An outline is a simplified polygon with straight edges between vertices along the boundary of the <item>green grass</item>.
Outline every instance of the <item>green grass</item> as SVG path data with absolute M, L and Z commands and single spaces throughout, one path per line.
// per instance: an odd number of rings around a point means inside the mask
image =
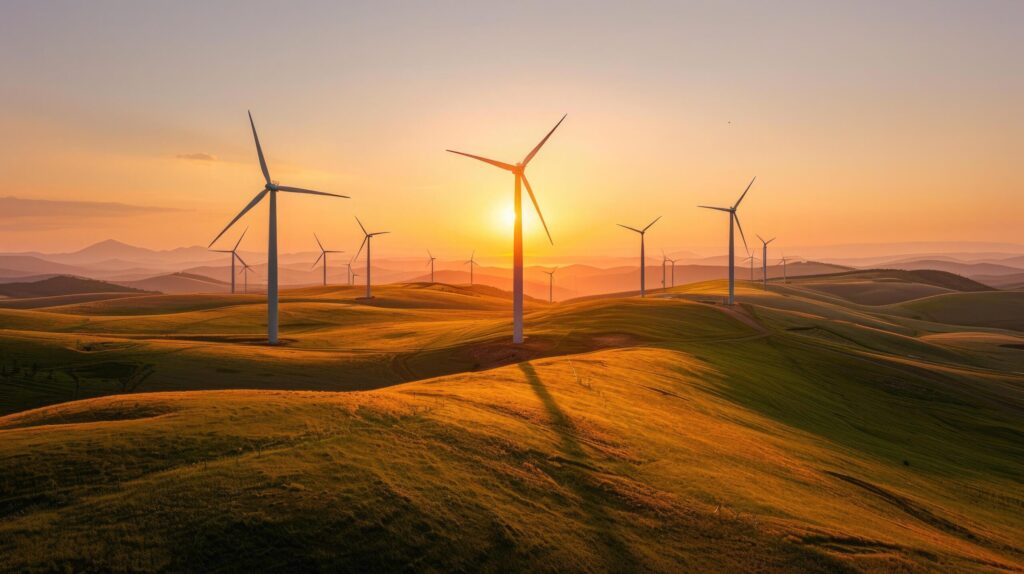
M 735 310 L 694 301 L 721 299 L 723 282 L 707 282 L 639 298 L 606 298 L 556 305 L 528 304 L 526 345 L 510 346 L 507 295 L 495 291 L 421 285 L 383 287 L 372 302 L 345 288 L 308 289 L 284 294 L 281 348 L 256 344 L 263 325 L 259 298 L 142 298 L 138 310 L 128 300 L 82 304 L 73 308 L 0 311 L 0 332 L 6 376 L 0 382 L 0 403 L 14 413 L 0 419 L 0 571 L 96 570 L 483 571 L 992 571 L 1024 568 L 1024 415 L 1024 353 L 1017 333 L 994 326 L 958 328 L 956 311 L 918 309 L 925 299 L 896 307 L 862 305 L 796 285 L 774 286 L 767 293 L 743 283 Z M 120 394 L 124 381 L 149 364 L 156 370 L 132 393 Z M 23 412 L 25 408 L 71 400 L 70 371 L 78 375 L 81 400 Z

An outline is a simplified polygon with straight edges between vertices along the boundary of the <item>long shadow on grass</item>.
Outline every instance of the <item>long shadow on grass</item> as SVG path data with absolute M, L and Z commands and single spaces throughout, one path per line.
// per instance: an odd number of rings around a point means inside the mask
M 589 475 L 587 469 L 593 466 L 586 462 L 587 456 L 576 437 L 572 422 L 548 391 L 531 364 L 525 362 L 518 365 L 531 387 L 546 409 L 552 421 L 552 426 L 559 435 L 561 456 L 567 461 L 573 463 L 569 478 L 569 484 L 582 501 L 582 510 L 589 516 L 589 524 L 597 535 L 610 570 L 617 570 L 623 565 L 631 565 L 635 566 L 639 563 L 625 543 L 614 530 L 614 520 L 606 513 L 604 504 L 606 500 Z

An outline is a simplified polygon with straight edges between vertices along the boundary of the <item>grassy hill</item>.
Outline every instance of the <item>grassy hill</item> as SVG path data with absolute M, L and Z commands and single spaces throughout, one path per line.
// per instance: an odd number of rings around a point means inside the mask
M 86 278 L 67 275 L 62 275 L 31 282 L 0 283 L 0 296 L 12 298 L 23 298 L 46 297 L 94 293 L 139 293 L 143 290 Z
M 866 305 L 796 282 L 763 290 L 743 281 L 734 309 L 701 302 L 721 299 L 725 283 L 712 281 L 654 293 L 648 299 L 611 297 L 556 305 L 527 301 L 527 344 L 509 345 L 508 294 L 494 289 L 418 284 L 381 287 L 372 301 L 358 299 L 358 288 L 334 287 L 285 291 L 282 301 L 282 347 L 259 345 L 265 318 L 261 296 L 144 296 L 32 309 L 0 309 L 0 402 L 10 414 L 0 418 L 0 570 L 241 570 L 628 571 L 998 571 L 1024 568 L 1024 495 L 1024 336 L 997 324 L 968 324 L 941 302 L 1000 309 L 999 292 L 952 293 L 893 305 Z
M 230 291 L 230 283 L 210 278 L 205 276 L 188 273 L 172 273 L 138 280 L 118 282 L 120 284 L 130 288 L 171 294 L 190 293 L 221 293 Z M 237 285 L 238 292 L 242 290 L 242 281 L 239 277 Z
M 991 287 L 965 277 L 942 271 L 930 270 L 907 271 L 903 270 L 883 269 L 851 271 L 817 276 L 801 277 L 793 280 L 794 284 L 810 289 L 840 297 L 855 303 L 870 305 L 885 305 L 940 294 L 956 292 L 971 292 L 992 291 Z

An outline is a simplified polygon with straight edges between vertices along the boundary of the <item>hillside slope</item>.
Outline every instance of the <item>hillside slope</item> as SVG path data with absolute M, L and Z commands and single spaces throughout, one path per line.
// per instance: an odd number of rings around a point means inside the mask
M 54 297 L 52 296 L 72 295 L 94 293 L 142 293 L 143 290 L 81 277 L 62 275 L 31 282 L 0 283 L 0 296 L 15 298 Z

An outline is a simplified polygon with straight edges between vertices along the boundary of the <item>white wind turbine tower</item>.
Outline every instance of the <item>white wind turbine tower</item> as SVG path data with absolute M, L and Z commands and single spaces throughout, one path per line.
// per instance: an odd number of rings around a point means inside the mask
M 729 223 L 729 263 L 728 304 L 733 305 L 735 300 L 734 294 L 735 288 L 735 262 L 734 239 L 734 227 L 738 227 L 746 250 L 747 246 L 737 212 L 738 207 L 756 179 L 756 176 L 750 182 L 735 204 L 731 207 L 727 207 L 697 206 L 703 208 L 717 210 L 729 213 L 730 218 Z
M 773 238 L 766 241 L 759 235 L 757 235 L 758 239 L 762 242 L 763 246 L 762 258 L 763 274 L 763 288 L 767 291 L 767 245 L 777 238 Z
M 549 275 L 549 303 L 553 303 L 553 276 L 559 267 L 555 266 L 552 270 L 548 271 L 541 271 L 544 273 Z
M 327 286 L 327 276 L 328 272 L 327 265 L 327 253 L 345 253 L 341 250 L 326 250 L 314 232 L 314 236 L 321 253 L 311 267 L 311 268 L 315 267 L 318 262 L 323 258 L 323 285 Z
M 475 249 L 471 254 L 470 259 L 463 264 L 469 264 L 470 271 L 469 286 L 473 286 L 474 282 L 473 275 L 473 269 L 475 265 L 479 265 L 475 261 L 474 256 L 475 258 Z
M 237 250 L 248 229 L 247 227 L 241 235 L 233 248 L 229 250 L 209 250 L 218 253 L 231 253 L 231 270 L 230 274 L 231 278 L 231 292 L 233 295 L 236 291 L 235 280 L 236 275 L 235 264 L 236 259 L 241 259 L 237 254 Z
M 278 344 L 278 267 L 277 234 L 277 192 L 299 193 L 344 198 L 349 196 L 328 193 L 289 186 L 282 186 L 271 180 L 269 172 L 250 111 L 249 116 L 261 170 L 265 180 L 265 186 L 251 201 L 211 242 L 211 246 L 238 220 L 261 201 L 264 197 L 269 195 L 268 273 L 267 290 L 268 324 L 268 340 L 270 344 Z
M 430 282 L 433 283 L 435 282 L 434 267 L 434 263 L 436 259 L 431 253 L 428 248 L 428 255 L 429 259 L 428 263 L 430 267 Z
M 545 143 L 564 120 L 565 114 L 554 127 L 525 157 L 520 163 L 511 164 L 452 150 L 447 151 L 479 160 L 510 172 L 514 175 L 514 208 L 515 216 L 513 238 L 513 344 L 519 344 L 523 342 L 523 261 L 522 226 L 521 186 L 525 185 L 527 191 L 549 239 L 553 245 L 551 236 L 525 173 L 526 167 Z
M 367 253 L 366 262 L 366 293 L 365 297 L 370 300 L 371 296 L 371 239 L 378 235 L 388 234 L 388 231 L 368 233 L 357 216 L 356 219 L 364 234 L 364 239 L 356 255 L 353 259 L 357 258 L 365 245 Z
M 645 297 L 645 269 L 646 265 L 645 250 L 645 234 L 649 228 L 655 224 L 659 220 L 661 216 L 658 217 L 642 229 L 638 229 L 628 226 L 622 224 L 618 224 L 619 226 L 632 231 L 637 232 L 640 236 L 641 243 L 640 248 L 640 293 L 641 297 Z

